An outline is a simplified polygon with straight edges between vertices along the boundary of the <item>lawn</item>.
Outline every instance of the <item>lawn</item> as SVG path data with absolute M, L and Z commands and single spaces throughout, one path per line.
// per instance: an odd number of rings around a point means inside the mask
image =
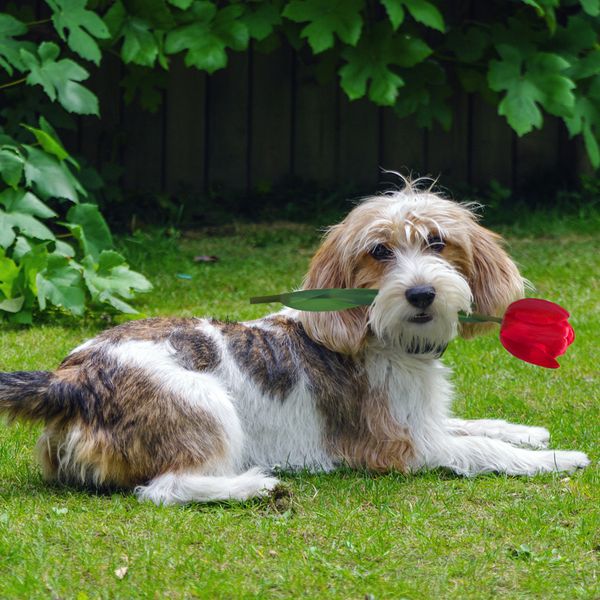
M 519 362 L 503 350 L 494 336 L 452 343 L 443 359 L 455 369 L 456 414 L 467 417 L 493 417 L 549 427 L 554 447 L 587 451 L 593 466 L 570 476 L 549 474 L 528 479 L 491 475 L 466 480 L 441 471 L 407 477 L 396 474 L 381 476 L 345 471 L 325 475 L 303 474 L 283 476 L 290 496 L 238 505 L 227 503 L 168 508 L 139 503 L 129 494 L 97 495 L 45 485 L 31 454 L 39 427 L 0 425 L 0 598 L 239 598 L 248 597 L 285 598 L 591 598 L 600 598 L 600 471 L 598 467 L 600 427 L 598 332 L 600 328 L 600 238 L 575 227 L 525 237 L 527 232 L 505 229 L 512 253 L 540 296 L 557 301 L 570 309 L 578 338 L 555 372 Z M 248 305 L 249 296 L 287 290 L 298 284 L 319 239 L 311 227 L 296 225 L 247 226 L 188 235 L 177 241 L 156 236 L 139 235 L 120 241 L 133 265 L 148 275 L 156 287 L 136 304 L 147 315 L 213 315 L 220 318 L 247 319 L 263 315 L 266 307 Z M 53 369 L 70 349 L 109 324 L 108 318 L 83 321 L 46 318 L 41 325 L 27 329 L 3 328 L 0 337 L 0 370 Z M 215 263 L 194 263 L 193 256 L 215 254 L 221 259 Z

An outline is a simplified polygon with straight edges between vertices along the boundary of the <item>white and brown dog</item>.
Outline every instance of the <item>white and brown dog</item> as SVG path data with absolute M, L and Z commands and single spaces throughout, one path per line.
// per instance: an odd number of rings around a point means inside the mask
M 107 331 L 75 349 L 54 372 L 21 372 L 0 374 L 0 410 L 12 417 L 44 421 L 46 426 L 37 447 L 45 478 L 86 486 L 133 488 L 139 498 L 164 504 L 247 498 L 265 494 L 278 483 L 269 471 L 274 467 L 328 471 L 342 465 L 369 470 L 410 472 L 441 466 L 465 476 L 494 471 L 515 475 L 574 470 L 589 463 L 585 453 L 544 449 L 549 439 L 548 430 L 493 420 L 467 421 L 451 417 L 452 384 L 438 356 L 456 334 L 474 335 L 476 326 L 458 324 L 459 310 L 501 315 L 508 304 L 523 295 L 523 279 L 503 249 L 499 237 L 479 225 L 469 208 L 408 184 L 403 190 L 366 199 L 329 231 L 304 280 L 303 288 L 375 288 L 380 290 L 372 306 L 332 313 L 315 313 L 287 310 L 247 323 L 220 322 L 212 319 L 149 319 L 127 323 Z

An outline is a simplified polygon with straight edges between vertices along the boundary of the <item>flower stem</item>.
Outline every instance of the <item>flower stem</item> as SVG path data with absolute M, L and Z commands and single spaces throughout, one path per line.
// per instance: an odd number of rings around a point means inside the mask
M 493 322 L 498 324 L 502 324 L 502 318 L 485 315 L 475 313 L 467 314 L 459 311 L 459 321 L 465 323 L 478 323 Z

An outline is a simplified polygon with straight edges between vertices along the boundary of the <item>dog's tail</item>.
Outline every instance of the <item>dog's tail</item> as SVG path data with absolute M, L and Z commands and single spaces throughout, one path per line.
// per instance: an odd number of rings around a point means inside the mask
M 0 414 L 5 414 L 11 419 L 23 419 L 33 421 L 44 421 L 61 414 L 66 416 L 75 410 L 73 394 L 66 393 L 65 384 L 59 384 L 57 389 L 56 374 L 46 371 L 22 371 L 9 373 L 0 373 Z M 72 387 L 68 383 L 66 387 Z

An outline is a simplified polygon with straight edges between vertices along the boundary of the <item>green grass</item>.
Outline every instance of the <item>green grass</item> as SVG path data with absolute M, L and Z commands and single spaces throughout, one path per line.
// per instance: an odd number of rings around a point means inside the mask
M 468 342 L 458 340 L 449 347 L 444 360 L 455 369 L 456 413 L 466 417 L 494 417 L 549 427 L 553 446 L 588 451 L 593 466 L 571 476 L 547 475 L 526 479 L 492 475 L 466 480 L 440 471 L 408 477 L 393 474 L 381 476 L 345 471 L 325 475 L 303 474 L 283 476 L 291 496 L 244 504 L 220 504 L 165 508 L 139 503 L 129 494 L 95 495 L 46 485 L 31 455 L 39 427 L 0 425 L 0 598 L 226 598 L 249 597 L 280 598 L 417 598 L 600 598 L 600 505 L 598 369 L 600 358 L 597 340 L 600 326 L 599 262 L 600 238 L 563 228 L 558 235 L 511 238 L 511 250 L 526 276 L 537 285 L 539 296 L 560 302 L 571 310 L 578 338 L 557 372 L 536 368 L 510 357 L 492 336 Z M 211 315 L 244 320 L 264 314 L 265 307 L 248 305 L 249 296 L 288 290 L 299 283 L 318 238 L 308 226 L 244 226 L 183 239 L 178 243 L 155 236 L 140 236 L 122 241 L 133 265 L 151 277 L 156 288 L 137 304 L 148 315 Z M 70 349 L 108 324 L 100 319 L 77 322 L 46 319 L 42 325 L 26 329 L 5 328 L 0 337 L 0 370 L 52 369 Z M 193 263 L 194 255 L 218 254 L 219 263 Z M 121 580 L 115 572 L 125 566 L 128 570 Z M 180 273 L 192 275 L 191 281 L 176 277 Z

